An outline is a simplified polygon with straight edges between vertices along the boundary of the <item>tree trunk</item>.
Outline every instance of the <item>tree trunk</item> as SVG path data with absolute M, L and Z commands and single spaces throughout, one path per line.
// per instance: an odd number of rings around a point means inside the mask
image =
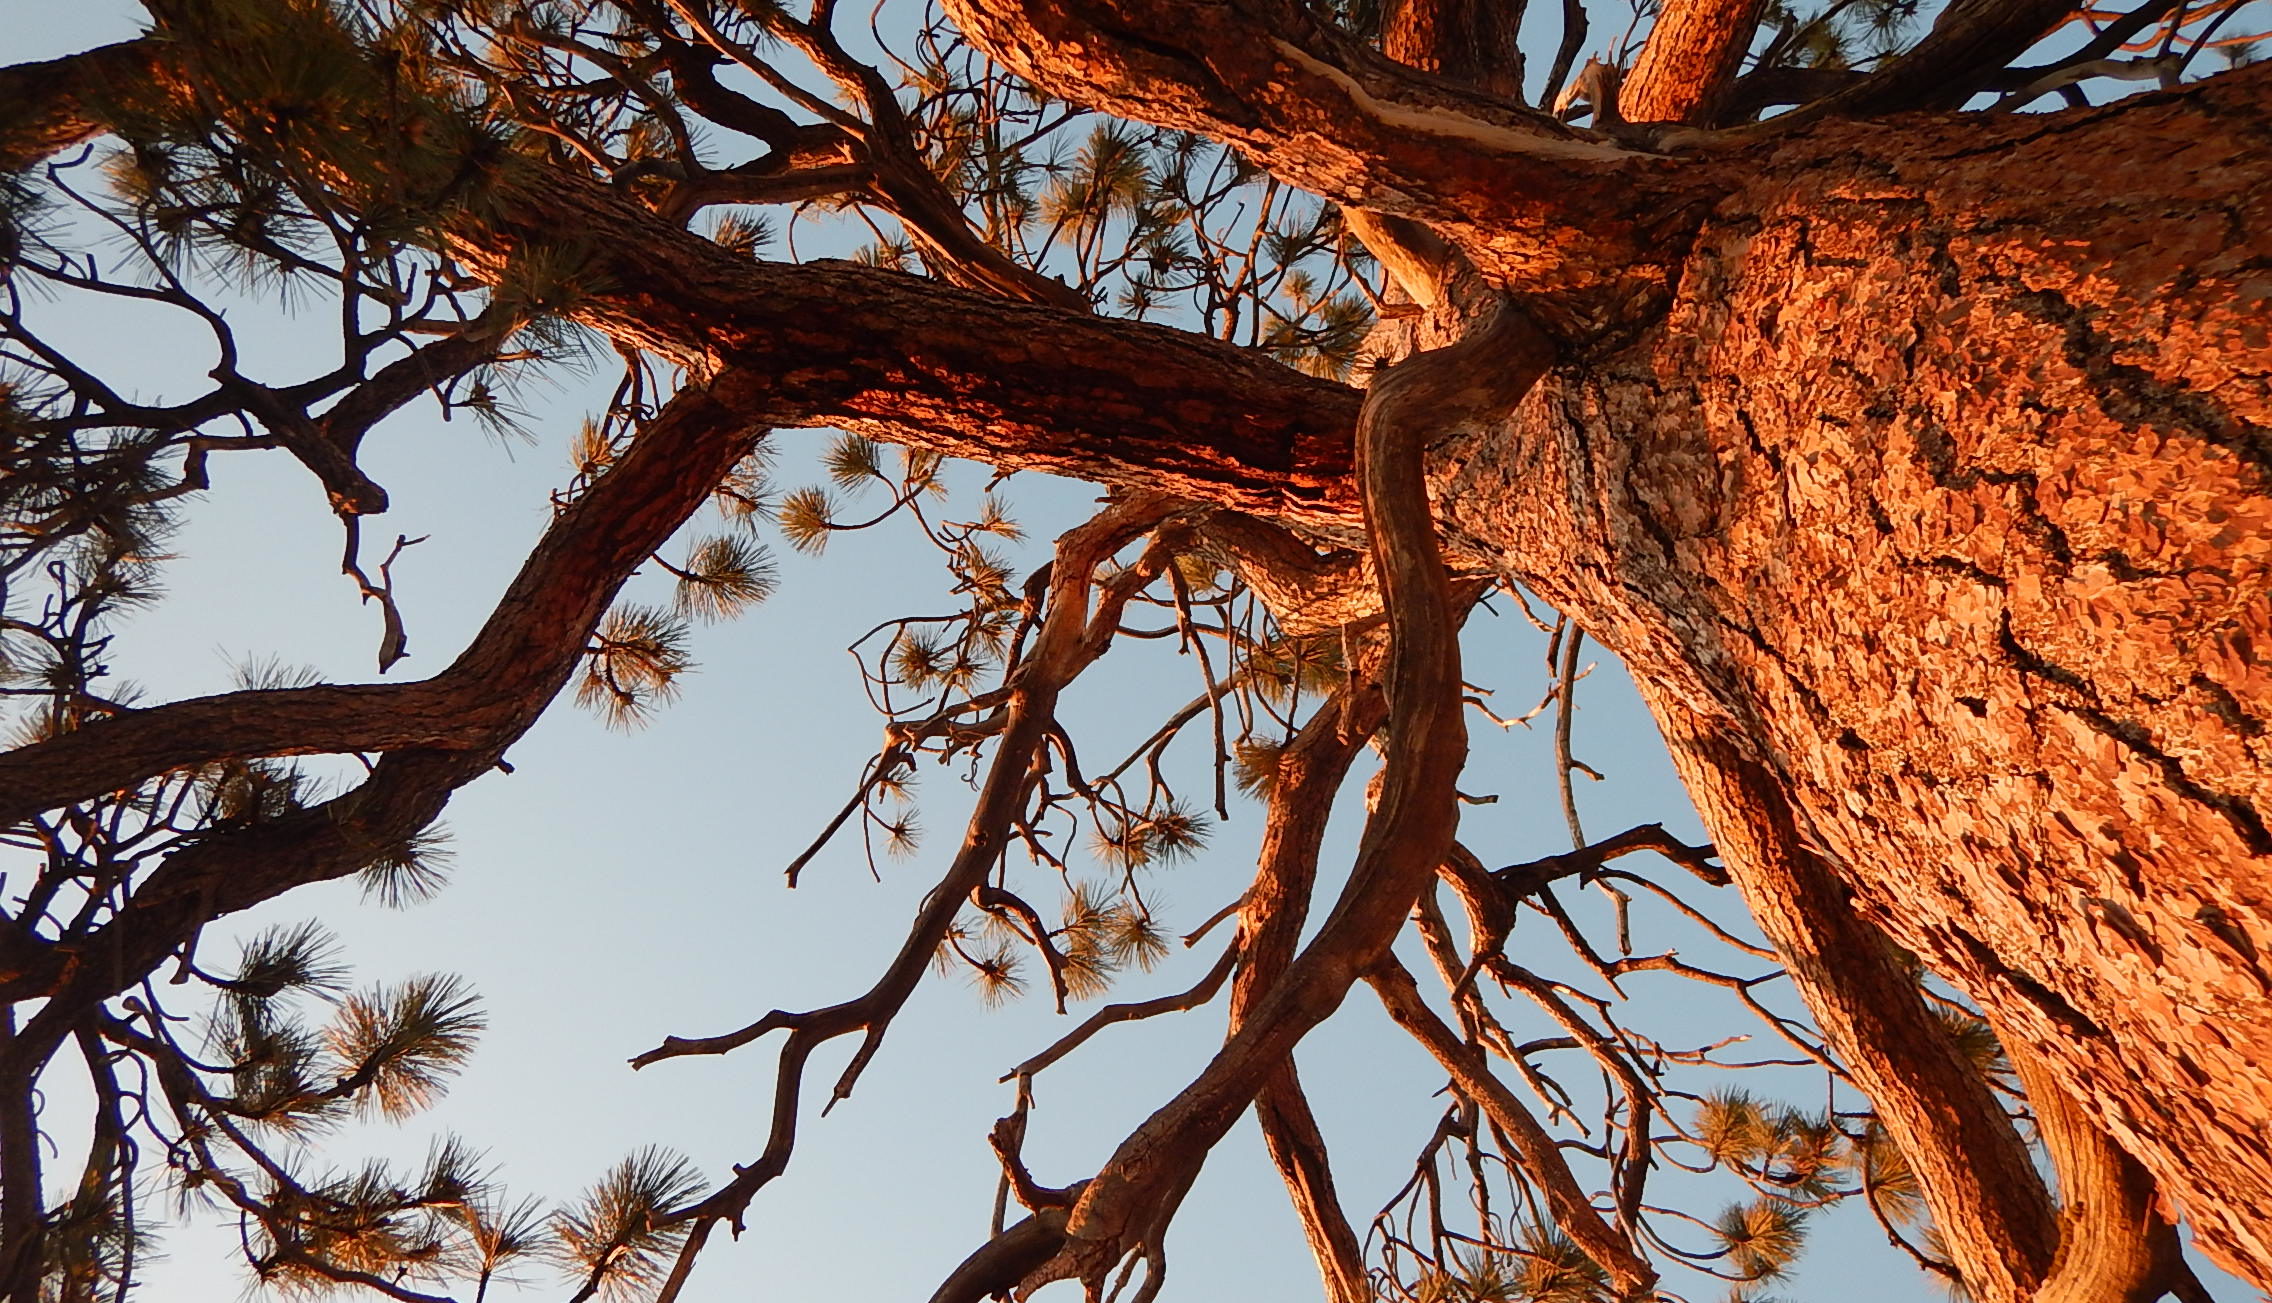
M 1403 71 L 1290 20 L 1265 32 L 1229 4 L 1094 0 L 1073 13 L 949 3 L 972 36 L 1053 88 L 1108 110 L 1208 132 L 1327 197 L 1425 224 L 1502 288 L 1543 292 L 1564 359 L 1512 419 L 1431 448 L 1439 520 L 1451 551 L 1521 578 L 1623 657 L 1662 720 L 1694 721 L 1781 794 L 1795 839 L 1852 890 L 1854 908 L 1961 988 L 2192 1217 L 2199 1244 L 2242 1275 L 2272 1286 L 2272 939 L 2272 673 L 2272 399 L 2272 68 L 2247 68 L 2181 92 L 2044 118 L 1920 117 L 1713 138 L 1680 155 L 1588 137 Z M 485 274 L 562 229 L 584 233 L 606 283 L 575 315 L 705 371 L 745 363 L 766 380 L 743 415 L 789 425 L 823 420 L 992 462 L 1149 485 L 1328 530 L 1350 528 L 1348 392 L 1164 330 L 979 299 L 866 269 L 755 264 L 659 224 L 603 189 L 553 178 L 452 237 L 456 254 Z M 174 718 L 163 706 L 103 728 L 125 738 Z M 75 128 L 53 115 L 26 135 L 44 147 Z
M 1989 1010 L 2192 1217 L 2201 1246 L 2260 1285 L 2272 1277 L 2272 957 L 2272 844 L 2261 813 L 2272 799 L 2272 495 L 2267 376 L 2272 373 L 2272 169 L 2264 160 L 2266 71 L 2251 70 L 2180 96 L 2008 126 L 1841 127 L 1779 155 L 1718 206 L 1696 236 L 1667 316 L 1627 346 L 1557 373 L 1508 427 L 1444 451 L 1436 488 L 1455 545 L 1501 561 L 1622 656 L 1661 719 L 1695 717 L 1731 737 L 1788 797 L 1799 835 L 1853 888 L 1856 908 Z

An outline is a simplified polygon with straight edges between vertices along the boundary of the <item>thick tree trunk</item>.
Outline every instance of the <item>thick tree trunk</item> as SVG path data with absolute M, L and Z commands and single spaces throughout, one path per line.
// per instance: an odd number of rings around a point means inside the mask
M 2178 94 L 2041 119 L 1940 117 L 1762 132 L 1678 156 L 1592 138 L 1433 83 L 1290 22 L 1272 36 L 1231 5 L 1112 0 L 1113 33 L 1034 7 L 953 5 L 976 37 L 1099 107 L 1210 132 L 1329 197 L 1423 222 L 1511 292 L 1551 289 L 1566 358 L 1510 421 L 1433 449 L 1439 516 L 1454 552 L 1503 565 L 1623 656 L 1662 718 L 1696 721 L 1783 796 L 1794 838 L 1854 892 L 1854 908 L 1959 985 L 2192 1216 L 2202 1246 L 2263 1285 L 2272 1273 L 2272 773 L 2272 434 L 2272 69 L 2247 69 Z M 1350 524 L 1347 392 L 1167 331 L 963 296 L 861 268 L 770 268 L 669 230 L 601 188 L 548 177 L 454 247 L 481 272 L 565 229 L 584 233 L 609 283 L 577 315 L 705 371 L 741 363 L 765 378 L 747 419 L 833 422 L 990 461 L 1130 481 L 1329 529 Z M 22 133 L 41 149 L 83 128 L 52 114 Z M 104 728 L 137 738 L 179 716 L 163 707 Z
M 1695 241 L 1668 316 L 1634 343 L 1543 384 L 1510 427 L 1447 452 L 1438 496 L 1457 544 L 1503 561 L 1624 657 L 1662 718 L 1696 716 L 1734 736 L 1790 800 L 1798 832 L 1855 890 L 1856 907 L 1986 1007 L 2191 1215 L 2203 1247 L 2260 1284 L 2272 1275 L 2272 1119 L 2272 794 L 2272 434 L 2272 167 L 2264 159 L 2266 72 L 2252 71 L 2156 103 L 2019 124 L 1840 128 L 1784 150 L 1718 207 Z

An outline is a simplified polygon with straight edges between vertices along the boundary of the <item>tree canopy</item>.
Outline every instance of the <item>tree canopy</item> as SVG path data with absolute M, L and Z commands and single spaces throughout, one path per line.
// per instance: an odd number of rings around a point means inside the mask
M 1332 1301 L 1764 1299 L 1830 1209 L 1862 1209 L 1922 1274 L 1983 1303 L 2205 1298 L 2175 1228 L 2255 1284 L 2272 1284 L 2272 1014 L 2267 627 L 2272 621 L 2272 339 L 2272 80 L 2249 64 L 2264 0 L 2148 0 L 2122 12 L 2024 0 L 1643 3 L 1530 15 L 1521 0 L 965 0 L 857 14 L 748 0 L 148 0 L 146 35 L 0 72 L 0 687 L 15 735 L 0 762 L 7 890 L 0 948 L 0 1298 L 133 1298 L 177 1204 L 219 1212 L 262 1288 L 433 1302 L 538 1279 L 566 1298 L 679 1298 L 710 1246 L 795 1186 L 800 1129 L 894 1062 L 889 1034 L 934 973 L 1067 1014 L 1062 1035 L 1004 1074 L 992 1230 L 939 1280 L 937 1303 L 1058 1289 L 1145 1300 L 1169 1289 L 1168 1230 L 1207 1157 L 1251 1110 Z M 443 888 L 452 795 L 514 768 L 515 747 L 562 693 L 623 730 L 667 712 L 714 633 L 775 593 L 782 549 L 818 556 L 871 529 L 941 577 L 930 605 L 879 623 L 850 648 L 881 737 L 785 875 L 869 868 L 932 883 L 910 917 L 856 922 L 900 940 L 865 988 L 721 1029 L 661 1025 L 633 1062 L 773 1055 L 767 1134 L 750 1153 L 635 1152 L 574 1200 L 518 1200 L 469 1139 L 440 1141 L 416 1169 L 325 1157 L 350 1120 L 416 1116 L 464 1069 L 488 1023 L 477 993 L 446 974 L 362 985 L 315 923 L 226 935 L 230 917 L 340 879 L 395 907 Z M 363 603 L 376 674 L 342 684 L 253 652 L 226 693 L 142 701 L 112 669 L 221 466 L 259 453 L 304 467 L 336 523 L 312 550 Z M 394 529 L 372 449 L 435 417 L 566 448 L 547 524 L 455 659 L 433 673 L 398 574 L 435 546 Z M 1356 993 L 1449 1083 L 1401 1189 L 1340 1186 L 1294 1050 Z M 1584 825 L 1574 717 L 1594 642 L 1629 666 L 1713 841 Z M 1051 1066 L 1110 1052 L 1118 1022 L 1219 1018 L 1221 1049 L 1090 1169 L 1041 1159 Z M 1539 730 L 1568 848 L 1519 858 L 1461 834 L 1461 806 L 1508 781 L 1469 764 L 1471 729 Z M 1162 880 L 1239 818 L 1260 822 L 1258 848 L 1198 914 L 1166 905 Z M 66 323 L 80 309 L 166 323 L 200 359 L 184 386 Z M 1104 495 L 1050 544 L 1025 539 L 1016 471 L 1087 480 Z M 1503 679 L 1463 663 L 1463 628 L 1481 611 L 1535 628 L 1540 668 Z M 281 375 L 245 323 L 282 312 L 325 359 Z M 604 391 L 570 441 L 536 386 L 580 369 Z M 1706 990 L 1713 1026 L 1660 1026 L 1651 991 Z M 1115 667 L 1149 656 L 1182 676 L 1158 701 Z M 1151 975 L 1182 951 L 1216 956 L 1180 989 Z M 1326 836 L 1337 802 L 1363 833 L 1346 852 Z

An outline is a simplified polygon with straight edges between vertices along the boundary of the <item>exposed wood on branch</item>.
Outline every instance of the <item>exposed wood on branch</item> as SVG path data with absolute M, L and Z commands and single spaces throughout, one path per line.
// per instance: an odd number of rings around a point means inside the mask
M 2163 1217 L 2152 1176 L 2089 1116 L 2043 1067 L 2037 1049 L 1998 1029 L 1999 1041 L 2027 1093 L 2038 1133 L 2050 1157 L 2060 1196 L 2058 1249 L 2049 1273 L 2029 1303 L 2151 1303 L 2178 1289 L 2187 1274 L 2176 1229 Z
M 1011 67 L 1053 92 L 1138 120 L 1204 132 L 1262 161 L 1282 179 L 1351 207 L 1424 217 L 1432 226 L 1463 228 L 1461 242 L 1531 292 L 1644 283 L 1680 244 L 1671 230 L 1687 222 L 1709 179 L 1556 120 L 1403 66 L 1298 12 L 1227 0 L 1198 4 L 1185 0 L 1017 0 L 1010 4 L 956 0 L 948 6 L 961 29 Z

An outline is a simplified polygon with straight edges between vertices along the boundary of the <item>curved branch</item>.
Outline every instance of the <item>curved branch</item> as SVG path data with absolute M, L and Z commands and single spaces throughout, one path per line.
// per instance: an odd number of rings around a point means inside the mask
M 748 377 L 732 374 L 680 392 L 605 475 L 552 524 L 467 651 L 443 674 L 421 683 L 239 692 L 125 714 L 0 756 L 0 802 L 11 820 L 136 784 L 156 774 L 232 758 L 336 751 L 389 751 L 362 786 L 318 806 L 266 823 L 216 833 L 170 856 L 110 923 L 65 945 L 11 936 L 0 999 L 52 998 L 40 1019 L 60 1029 L 67 1011 L 126 989 L 206 921 L 262 902 L 296 886 L 354 873 L 431 821 L 457 788 L 486 772 L 543 711 L 574 670 L 592 630 L 629 574 L 691 515 L 761 435 L 737 411 Z
M 1336 550 L 1321 553 L 1286 529 L 1242 512 L 1220 511 L 1205 515 L 1194 528 L 1198 554 L 1233 571 L 1256 595 L 1284 633 L 1296 637 L 1333 631 L 1380 615 L 1381 600 L 1369 557 L 1360 551 Z
M 1553 348 L 1521 312 L 1507 305 L 1452 347 L 1418 355 L 1376 376 L 1359 423 L 1359 475 L 1371 543 L 1389 611 L 1390 647 L 1385 687 L 1393 715 L 1380 800 L 1369 818 L 1349 881 L 1318 933 L 1199 1076 L 1123 1141 L 1073 1209 L 1066 1249 L 1030 1279 L 1075 1275 L 1094 1286 L 1129 1252 L 1142 1251 L 1157 1269 L 1159 1234 L 1207 1154 L 1283 1064 L 1297 1041 L 1338 1007 L 1357 978 L 1381 958 L 1450 844 L 1457 819 L 1455 784 L 1466 750 L 1454 606 L 1424 485 L 1423 454 L 1429 442 L 1509 411 L 1554 361 Z
M 1682 241 L 1669 233 L 1688 222 L 1712 181 L 1694 170 L 1663 166 L 1652 155 L 1564 125 L 1551 117 L 1400 65 L 1292 6 L 1267 8 L 1241 0 L 949 0 L 947 8 L 962 31 L 1015 71 L 1055 94 L 1125 117 L 1198 132 L 1233 145 L 1287 182 L 1352 207 L 1417 217 L 1459 231 L 1459 242 L 1532 291 L 1562 291 L 1621 283 L 1676 256 Z
M 395 685 L 337 685 L 228 693 L 127 712 L 39 744 L 0 754 L 0 822 L 12 822 L 82 799 L 126 789 L 160 773 L 230 758 L 425 749 L 480 751 L 527 728 L 573 671 L 592 629 L 631 572 L 674 533 L 764 432 L 745 413 L 764 404 L 765 382 L 738 370 L 682 391 L 639 435 L 622 458 L 550 526 L 473 640 L 453 664 L 431 679 Z
M 1241 949 L 1244 957 L 1233 992 L 1230 1029 L 1235 1034 L 1286 972 L 1306 920 L 1320 851 L 1334 801 L 1355 758 L 1388 717 L 1387 701 L 1366 675 L 1353 665 L 1351 679 L 1313 716 L 1293 742 L 1283 749 L 1275 765 L 1256 878 L 1241 902 Z M 1341 1207 L 1322 1134 L 1289 1055 L 1256 1094 L 1256 1116 L 1268 1151 L 1300 1219 L 1330 1303 L 1367 1303 L 1371 1296 L 1360 1244 Z

